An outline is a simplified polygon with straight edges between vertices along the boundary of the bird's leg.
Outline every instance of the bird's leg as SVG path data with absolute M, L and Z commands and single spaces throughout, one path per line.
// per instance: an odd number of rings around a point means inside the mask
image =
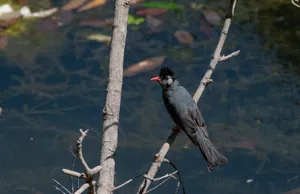
M 177 125 L 171 129 L 175 132 L 180 132 L 181 128 L 180 130 L 180 126 L 179 128 Z

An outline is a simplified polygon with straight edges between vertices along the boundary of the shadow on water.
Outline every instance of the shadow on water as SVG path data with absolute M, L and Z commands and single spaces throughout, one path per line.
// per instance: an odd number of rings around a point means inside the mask
M 294 19 L 298 18 L 300 10 L 287 3 L 282 4 L 278 3 L 268 7 L 263 2 L 257 11 L 242 12 L 256 4 L 238 2 L 238 9 L 224 47 L 224 55 L 241 48 L 241 54 L 218 65 L 213 75 L 214 83 L 207 88 L 199 103 L 213 141 L 229 159 L 229 163 L 223 166 L 213 173 L 208 173 L 201 155 L 197 148 L 193 147 L 184 134 L 180 134 L 167 157 L 178 166 L 188 193 L 228 193 L 274 194 L 288 191 L 300 187 L 299 172 L 300 153 L 299 114 L 300 93 L 299 86 L 299 43 L 299 36 Z M 68 25 L 49 31 L 37 32 L 38 36 L 25 34 L 9 39 L 10 43 L 0 54 L 0 104 L 3 110 L 0 120 L 0 193 L 53 193 L 51 179 L 55 178 L 65 185 L 69 185 L 69 179 L 61 173 L 61 169 L 70 167 L 72 156 L 69 151 L 75 144 L 79 128 L 89 128 L 91 132 L 84 142 L 84 154 L 90 166 L 96 165 L 99 160 L 101 129 L 108 65 L 109 46 L 105 43 L 101 43 L 78 38 L 84 34 L 95 33 L 111 34 L 111 27 L 105 27 L 94 29 L 77 25 L 80 15 Z M 160 87 L 149 82 L 150 77 L 159 73 L 155 70 L 124 79 L 120 120 L 119 146 L 116 156 L 116 185 L 148 170 L 153 157 L 167 137 L 173 124 L 163 105 Z M 150 34 L 146 23 L 136 26 L 129 25 L 124 66 L 125 67 L 149 57 L 167 55 L 165 64 L 173 68 L 178 79 L 191 93 L 195 91 L 207 67 L 222 27 L 217 25 L 210 41 L 203 33 L 199 32 L 201 10 L 190 10 L 179 14 L 171 11 L 161 16 L 164 22 L 162 31 Z M 172 34 L 179 29 L 184 29 L 193 32 L 197 38 L 196 47 L 192 49 L 178 43 Z M 89 12 L 103 18 L 112 16 L 112 2 L 102 7 Z M 170 181 L 152 193 L 171 193 L 177 183 Z M 133 193 L 139 186 L 141 179 L 121 189 L 115 193 Z M 209 5 L 219 13 L 223 13 L 223 1 Z M 172 171 L 169 167 L 163 166 L 158 174 L 163 175 Z M 274 13 L 284 18 L 274 23 Z M 129 13 L 134 14 L 136 9 L 133 5 Z M 82 170 L 78 163 L 78 171 Z M 254 179 L 251 183 L 245 182 Z M 183 4 L 188 5 L 184 0 Z

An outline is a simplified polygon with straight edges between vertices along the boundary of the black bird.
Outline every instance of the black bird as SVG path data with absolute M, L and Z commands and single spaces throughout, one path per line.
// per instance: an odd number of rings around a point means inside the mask
M 157 81 L 162 87 L 162 97 L 165 105 L 169 114 L 178 127 L 182 129 L 193 143 L 198 146 L 205 160 L 207 165 L 208 171 L 212 171 L 216 167 L 221 164 L 227 163 L 227 158 L 221 154 L 218 150 L 209 139 L 209 136 L 207 131 L 207 127 L 199 109 L 197 105 L 193 99 L 190 93 L 179 83 L 171 69 L 167 67 L 163 67 L 160 71 L 159 77 L 153 77 L 150 81 Z

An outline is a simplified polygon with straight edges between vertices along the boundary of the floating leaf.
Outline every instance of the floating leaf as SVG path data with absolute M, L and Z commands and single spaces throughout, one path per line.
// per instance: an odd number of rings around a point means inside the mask
M 106 2 L 106 0 L 95 0 L 91 2 L 86 4 L 79 9 L 78 8 L 78 12 L 80 12 L 95 8 L 99 6 L 101 6 L 105 4 Z
M 215 25 L 219 25 L 220 23 L 221 18 L 215 11 L 211 10 L 203 10 L 203 12 L 202 12 L 205 19 L 207 23 L 214 26 Z
M 149 58 L 139 62 L 130 66 L 124 70 L 124 76 L 126 77 L 130 77 L 142 72 L 145 72 L 150 71 L 158 67 L 164 62 L 165 58 L 165 56 L 158 56 L 160 57 Z
M 113 22 L 111 19 L 106 19 L 93 18 L 89 19 L 86 19 L 79 22 L 79 25 L 82 26 L 97 27 L 101 27 L 110 26 L 114 23 Z
M 102 34 L 91 34 L 90 36 L 89 34 L 86 38 L 89 40 L 94 40 L 100 42 L 110 43 L 111 39 L 111 36 L 106 35 Z
M 86 0 L 70 0 L 67 4 L 62 7 L 62 10 L 70 11 L 79 7 L 85 3 L 86 2 L 88 1 Z
M 193 47 L 194 42 L 195 38 L 187 31 L 181 30 L 179 30 L 175 32 L 174 35 L 180 43 L 189 45 L 189 46 Z
M 163 26 L 163 21 L 156 18 L 152 16 L 148 15 L 147 17 L 146 15 L 146 21 L 148 26 L 150 30 L 150 32 L 160 32 L 162 30 Z
M 142 4 L 144 5 L 143 6 L 147 8 L 158 8 L 172 10 L 179 9 L 183 9 L 183 6 L 175 3 L 161 2 L 146 2 Z
M 135 13 L 138 15 L 150 15 L 154 16 L 162 14 L 168 11 L 168 9 L 160 9 L 152 8 L 148 8 L 146 9 L 139 10 Z
M 135 18 L 133 15 L 129 14 L 128 17 L 128 24 L 130 25 L 131 24 L 135 25 L 139 25 L 139 24 L 144 22 L 146 20 L 142 17 Z

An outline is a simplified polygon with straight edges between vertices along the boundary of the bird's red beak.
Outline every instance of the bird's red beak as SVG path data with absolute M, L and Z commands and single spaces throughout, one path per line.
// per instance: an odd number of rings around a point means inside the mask
M 153 81 L 161 82 L 159 81 L 161 81 L 159 77 L 154 77 L 150 80 Z

